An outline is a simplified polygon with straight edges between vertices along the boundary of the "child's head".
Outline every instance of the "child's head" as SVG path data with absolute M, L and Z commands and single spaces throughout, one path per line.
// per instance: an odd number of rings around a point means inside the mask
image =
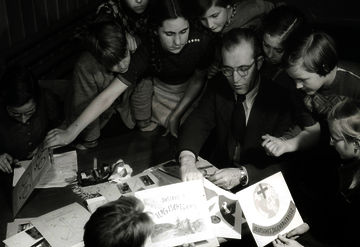
M 330 112 L 328 116 L 328 120 L 331 137 L 331 143 L 343 159 L 351 159 L 353 158 L 360 159 L 360 100 L 348 99 L 344 101 L 337 104 Z
M 149 22 L 153 27 L 155 32 L 159 38 L 160 43 L 163 49 L 167 51 L 175 54 L 180 53 L 183 48 L 187 43 L 190 29 L 189 19 L 186 10 L 185 3 L 180 0 L 157 0 L 151 7 L 149 11 Z
M 121 1 L 125 2 L 126 6 L 131 10 L 137 14 L 139 14 L 143 13 L 146 9 L 149 2 L 149 0 L 123 0 Z
M 143 211 L 144 207 L 143 203 L 135 197 L 130 196 L 128 197 L 121 197 L 117 200 L 106 204 L 98 208 L 91 216 L 84 228 L 84 243 L 86 247 L 134 247 L 142 247 L 151 234 L 153 227 L 153 223 L 149 215 Z
M 9 116 L 22 123 L 26 123 L 36 111 L 37 104 L 39 100 L 40 94 L 40 90 L 37 81 L 29 70 L 21 66 L 10 66 L 5 72 L 1 80 L 1 95 L 2 101 L 5 106 Z
M 284 56 L 284 60 L 287 71 L 290 77 L 292 77 L 296 83 L 298 89 L 301 89 L 310 95 L 315 93 L 320 88 L 324 85 L 331 84 L 329 77 L 331 73 L 336 67 L 338 60 L 337 53 L 333 39 L 325 33 L 321 32 L 311 32 L 292 40 Z
M 125 73 L 128 69 L 130 61 L 130 55 L 129 51 L 127 47 L 127 42 L 124 28 L 120 25 L 115 22 L 111 21 L 107 21 L 105 22 L 95 23 L 90 26 L 87 35 L 85 39 L 85 44 L 90 53 L 96 58 L 98 62 L 102 64 L 104 67 L 110 71 L 120 73 Z
M 265 58 L 267 61 L 273 64 L 280 64 L 286 47 L 286 43 L 289 37 L 296 34 L 302 29 L 307 27 L 303 14 L 296 9 L 292 7 L 288 6 L 280 6 L 270 11 L 266 16 L 263 22 L 263 47 Z
M 213 32 L 217 33 L 222 31 L 231 14 L 231 2 L 233 1 L 227 0 L 193 0 L 193 15 L 201 21 L 202 25 L 209 29 Z

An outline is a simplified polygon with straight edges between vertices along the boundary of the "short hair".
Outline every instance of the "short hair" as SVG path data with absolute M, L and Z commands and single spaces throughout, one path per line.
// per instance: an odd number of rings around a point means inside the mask
M 206 12 L 213 6 L 221 7 L 226 8 L 227 6 L 232 4 L 234 2 L 231 0 L 188 0 L 186 1 L 191 1 L 192 12 L 191 13 L 193 18 L 199 18 L 205 15 Z
M 85 225 L 84 230 L 84 241 L 85 247 L 133 247 L 139 247 L 143 246 L 147 238 L 151 235 L 153 227 L 153 223 L 149 215 L 143 211 L 144 207 L 143 203 L 135 197 L 131 196 L 124 197 L 124 195 L 117 200 L 106 204 L 98 208 L 91 216 L 89 220 Z
M 125 29 L 118 23 L 114 21 L 105 21 L 91 24 L 88 28 L 88 32 L 84 39 L 85 45 L 91 54 L 95 57 L 97 61 L 103 65 L 108 69 L 118 64 L 125 56 L 127 49 L 127 42 L 125 33 Z
M 294 7 L 287 5 L 282 5 L 271 10 L 265 17 L 263 21 L 263 34 L 267 33 L 273 36 L 277 35 L 281 37 L 281 42 L 284 47 L 286 47 L 286 42 L 288 38 L 292 35 L 296 35 L 299 30 L 303 28 L 308 28 L 308 24 L 304 14 Z
M 286 68 L 292 67 L 296 65 L 300 62 L 304 69 L 308 72 L 312 73 L 316 73 L 321 76 L 325 76 L 334 69 L 338 62 L 338 58 L 334 40 L 327 34 L 323 32 L 304 32 L 304 34 L 292 40 L 289 44 L 288 48 L 284 56 L 284 62 Z
M 6 69 L 2 78 L 1 79 L 1 97 L 4 104 L 8 106 L 17 107 L 21 106 L 27 103 L 30 99 L 34 99 L 35 102 L 38 102 L 40 97 L 40 89 L 37 81 L 31 71 L 24 67 L 20 65 L 12 65 Z
M 350 99 L 348 98 L 334 106 L 328 115 L 328 122 L 332 125 L 331 130 L 337 135 L 341 136 L 348 142 L 352 142 L 357 141 L 360 145 L 360 100 L 354 99 Z
M 222 39 L 222 49 L 229 50 L 233 48 L 235 46 L 245 41 L 251 44 L 253 48 L 253 57 L 256 58 L 260 55 L 262 50 L 261 47 L 259 40 L 254 30 L 253 30 L 249 28 L 235 28 L 229 31 L 230 32 L 225 33 Z

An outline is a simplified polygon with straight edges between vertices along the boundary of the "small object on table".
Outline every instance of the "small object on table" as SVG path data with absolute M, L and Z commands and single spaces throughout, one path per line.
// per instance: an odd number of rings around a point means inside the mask
M 112 173 L 108 180 L 112 182 L 120 183 L 126 180 L 131 177 L 133 170 L 132 168 L 121 159 L 120 159 L 113 164 L 112 165 Z

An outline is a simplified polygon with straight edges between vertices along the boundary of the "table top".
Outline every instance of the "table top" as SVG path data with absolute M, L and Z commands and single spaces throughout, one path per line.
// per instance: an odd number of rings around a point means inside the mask
M 162 129 L 157 131 L 149 132 L 142 132 L 134 130 L 114 137 L 100 139 L 98 147 L 88 150 L 81 151 L 77 149 L 78 170 L 84 170 L 92 167 L 94 156 L 100 162 L 111 164 L 121 158 L 133 168 L 133 176 L 148 168 L 163 162 L 174 158 L 175 152 L 175 144 L 176 140 L 170 136 L 162 137 Z M 84 206 L 84 201 L 72 192 L 70 186 L 62 188 L 35 189 L 32 193 L 23 207 L 15 218 L 20 218 L 37 217 L 41 215 L 74 202 L 78 202 Z M 12 177 L 1 173 L 0 178 L 0 233 L 1 241 L 6 238 L 6 231 L 7 223 L 14 220 L 11 208 L 11 187 Z M 61 153 L 72 149 L 68 147 L 64 147 L 54 151 L 54 153 Z M 4 246 L 2 242 L 0 246 Z

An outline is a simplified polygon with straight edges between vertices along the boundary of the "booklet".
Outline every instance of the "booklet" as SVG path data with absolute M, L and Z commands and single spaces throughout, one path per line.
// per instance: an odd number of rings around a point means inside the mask
M 68 205 L 41 216 L 31 221 L 31 222 L 38 230 L 50 244 L 53 247 L 58 247 L 71 246 L 79 244 L 83 242 L 84 226 L 90 217 L 90 213 L 83 207 L 77 203 L 73 203 Z
M 195 181 L 183 182 L 136 192 L 135 196 L 141 200 L 145 206 L 145 211 L 149 213 L 155 224 L 153 233 L 150 242 L 146 247 L 163 247 L 181 245 L 185 243 L 191 243 L 209 239 L 214 239 L 215 235 L 213 233 L 203 184 L 200 179 Z
M 266 245 L 276 239 L 278 235 L 286 233 L 303 224 L 303 221 L 297 209 L 281 171 L 275 174 L 262 180 L 257 183 L 242 190 L 236 193 L 250 230 L 258 246 L 261 247 Z

